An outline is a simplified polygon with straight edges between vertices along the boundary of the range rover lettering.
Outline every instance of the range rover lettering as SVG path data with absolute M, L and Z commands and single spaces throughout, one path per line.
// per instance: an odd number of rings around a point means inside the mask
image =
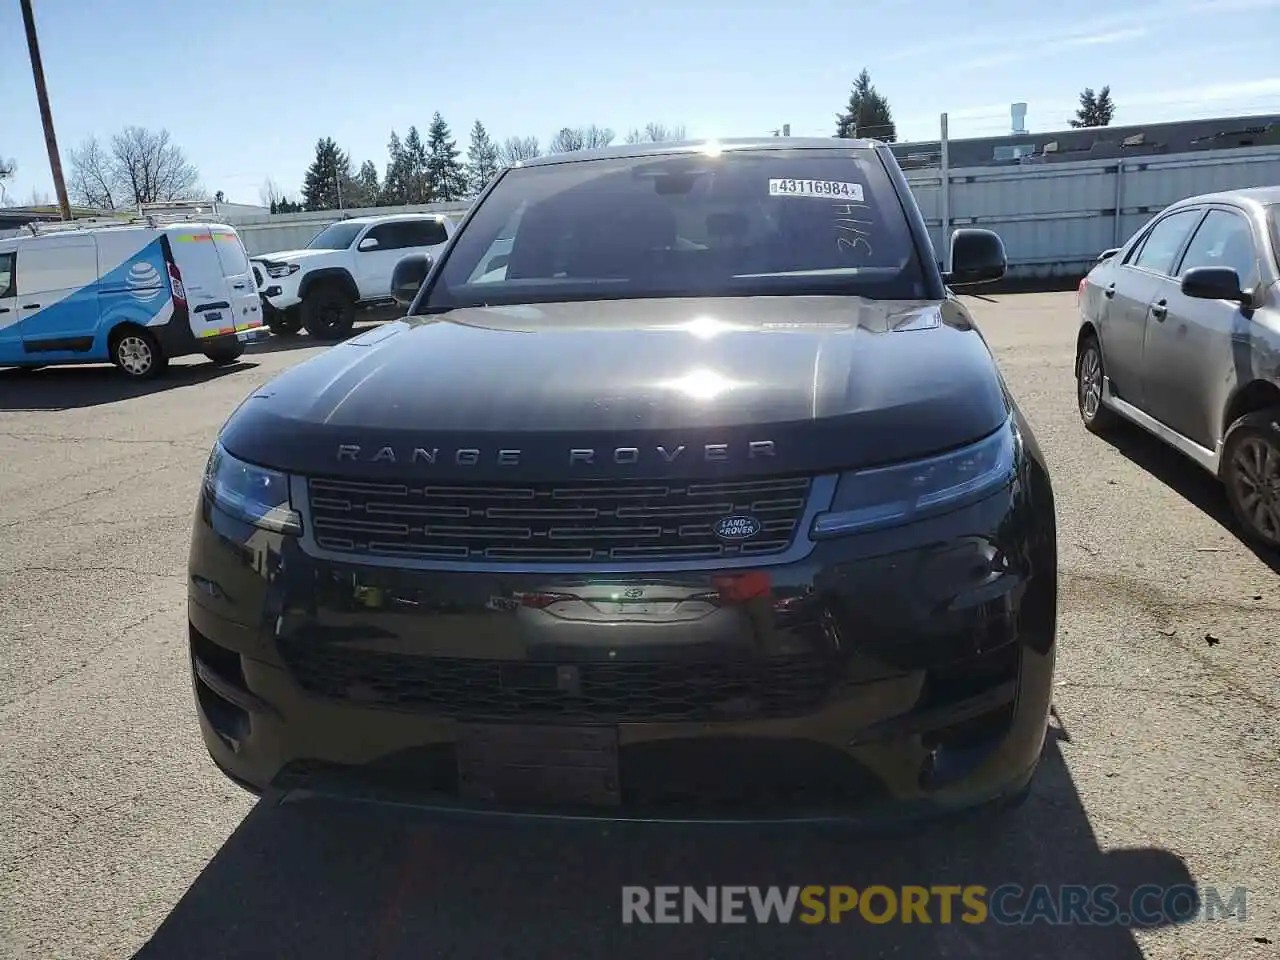
M 259 388 L 226 421 L 211 452 L 196 506 L 189 562 L 189 647 L 196 711 L 207 752 L 226 775 L 248 788 L 397 798 L 437 810 L 671 820 L 725 818 L 885 821 L 1014 804 L 1027 796 L 1045 739 L 1056 651 L 1057 553 L 1053 486 L 1032 430 L 1008 392 L 988 346 L 955 289 L 1001 277 L 1006 253 L 996 234 L 967 228 L 951 235 L 951 273 L 942 274 L 922 216 L 888 147 L 873 141 L 776 139 L 630 146 L 534 160 L 497 175 L 442 251 L 399 261 L 392 286 L 408 315 L 332 347 Z
M 643 458 L 657 456 L 667 463 L 672 463 L 689 449 L 685 444 L 668 446 L 659 445 L 652 448 L 620 447 L 599 451 L 589 448 L 572 448 L 567 453 L 569 464 L 594 464 L 598 455 L 610 458 L 617 464 L 639 464 Z M 440 460 L 441 450 L 437 447 L 416 447 L 400 450 L 390 445 L 373 445 L 367 448 L 359 444 L 338 444 L 337 459 L 344 460 L 394 463 L 404 456 L 416 463 L 435 464 Z M 700 456 L 709 461 L 727 461 L 735 456 L 751 458 L 775 456 L 775 442 L 754 440 L 748 442 L 741 451 L 730 449 L 728 444 L 704 443 L 691 455 Z M 498 464 L 512 466 L 519 465 L 522 451 L 518 449 L 505 449 L 485 451 L 475 447 L 466 447 L 445 452 L 445 457 L 460 466 L 475 465 L 488 455 Z

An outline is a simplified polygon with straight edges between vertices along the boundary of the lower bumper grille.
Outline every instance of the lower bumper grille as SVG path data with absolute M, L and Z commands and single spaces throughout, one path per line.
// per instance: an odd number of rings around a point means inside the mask
M 658 662 L 557 664 L 532 661 L 504 661 L 452 658 L 431 658 L 326 648 L 292 640 L 281 642 L 283 659 L 301 686 L 310 693 L 353 704 L 401 709 L 460 719 L 514 719 L 553 722 L 697 721 L 758 719 L 805 715 L 821 707 L 838 671 L 833 661 L 819 658 L 775 658 L 734 662 Z
M 794 540 L 809 499 L 810 477 L 784 477 L 759 480 L 673 483 L 643 481 L 526 485 L 467 485 L 375 483 L 315 478 L 308 481 L 310 521 L 318 546 L 341 553 L 468 562 L 537 562 L 552 563 L 649 562 L 765 557 L 786 551 Z M 745 515 L 759 522 L 757 534 L 739 542 L 723 542 L 712 529 L 718 519 Z

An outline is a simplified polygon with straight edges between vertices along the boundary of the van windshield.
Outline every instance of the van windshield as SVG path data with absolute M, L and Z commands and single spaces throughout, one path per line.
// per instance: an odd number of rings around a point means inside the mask
M 829 294 L 915 300 L 926 296 L 924 278 L 904 211 L 882 161 L 872 148 L 728 150 L 715 156 L 699 153 L 576 161 L 514 169 L 505 174 L 455 239 L 423 308 L 435 310 L 469 306 L 615 298 Z
M 320 232 L 307 245 L 307 249 L 341 250 L 349 248 L 362 229 L 362 225 L 343 222 L 339 222 L 331 225 Z

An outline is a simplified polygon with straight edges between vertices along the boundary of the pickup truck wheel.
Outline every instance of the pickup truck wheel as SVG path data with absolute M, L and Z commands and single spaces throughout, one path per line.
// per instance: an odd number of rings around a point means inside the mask
M 350 333 L 354 323 L 354 303 L 346 291 L 336 284 L 327 283 L 308 292 L 301 306 L 302 324 L 311 336 L 323 340 L 338 340 Z
M 302 329 L 303 321 L 298 307 L 291 307 L 282 311 L 272 311 L 267 322 L 268 327 L 274 335 L 285 336 L 295 335 Z
M 1280 550 L 1280 408 L 1244 415 L 1230 426 L 1223 446 L 1220 471 L 1229 504 L 1247 539 L 1272 550 Z
M 205 356 L 214 364 L 220 366 L 228 365 L 235 362 L 243 355 L 245 347 L 243 342 L 238 340 L 224 344 L 205 351 Z
M 119 330 L 112 336 L 110 347 L 111 358 L 116 367 L 131 379 L 146 380 L 156 377 L 167 367 L 168 360 L 154 335 L 142 327 L 129 326 Z

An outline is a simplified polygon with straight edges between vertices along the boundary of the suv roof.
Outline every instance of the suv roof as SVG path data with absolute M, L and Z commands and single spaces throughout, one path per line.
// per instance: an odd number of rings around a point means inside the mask
M 724 152 L 734 151 L 863 149 L 873 148 L 885 145 L 881 141 L 869 139 L 857 139 L 813 137 L 767 137 L 718 139 L 710 138 L 670 142 L 627 144 L 561 154 L 551 154 L 520 162 L 520 166 L 527 167 L 605 159 L 615 159 L 705 152 L 709 147 Z
M 371 215 L 346 218 L 334 222 L 362 225 L 393 221 L 399 221 L 415 219 L 440 220 L 447 219 L 445 214 L 421 212 L 408 212 L 399 214 L 377 215 Z

